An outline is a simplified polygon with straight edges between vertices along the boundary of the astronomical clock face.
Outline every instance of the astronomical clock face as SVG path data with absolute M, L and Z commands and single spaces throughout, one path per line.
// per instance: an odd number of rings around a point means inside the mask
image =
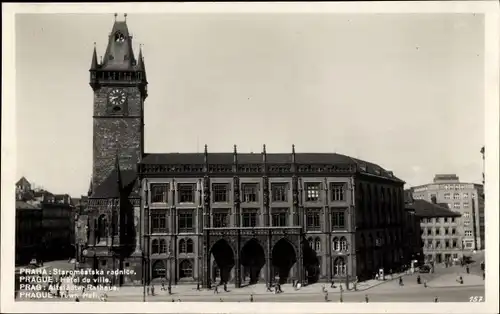
M 126 99 L 126 94 L 124 90 L 120 89 L 114 89 L 109 93 L 108 98 L 108 100 L 111 105 L 116 106 L 121 106 L 125 103 Z

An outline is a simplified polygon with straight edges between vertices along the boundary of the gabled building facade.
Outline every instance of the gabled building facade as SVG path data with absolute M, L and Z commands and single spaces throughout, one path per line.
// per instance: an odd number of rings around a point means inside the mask
M 147 96 L 146 72 L 141 50 L 136 60 L 132 48 L 132 41 L 126 21 L 115 20 L 103 61 L 99 63 L 94 48 L 90 72 L 90 84 L 94 92 L 94 144 L 92 181 L 86 213 L 88 220 L 88 242 L 82 257 L 83 266 L 103 270 L 130 269 L 135 275 L 118 276 L 116 284 L 135 284 L 165 279 L 173 283 L 199 283 L 206 288 L 215 282 L 233 282 L 237 288 L 247 283 L 297 280 L 303 282 L 362 279 L 371 277 L 381 268 L 395 270 L 405 262 L 404 241 L 405 215 L 403 191 L 404 182 L 378 165 L 339 154 L 295 153 L 295 146 L 287 153 L 268 153 L 264 145 L 261 154 L 239 153 L 236 146 L 228 153 L 209 152 L 207 145 L 203 153 L 180 153 L 148 154 L 144 152 L 144 102 Z

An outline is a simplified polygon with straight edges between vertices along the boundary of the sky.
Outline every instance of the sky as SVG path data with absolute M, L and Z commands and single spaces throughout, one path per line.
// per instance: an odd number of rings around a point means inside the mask
M 268 152 L 290 152 L 293 143 L 297 152 L 336 152 L 379 164 L 407 182 L 407 187 L 431 182 L 436 173 L 455 173 L 465 182 L 481 182 L 482 160 L 479 150 L 484 144 L 484 18 L 479 14 L 208 14 L 128 14 L 127 21 L 137 51 L 142 43 L 149 84 L 145 110 L 145 150 L 149 153 L 184 152 L 201 152 L 205 143 L 212 152 L 231 152 L 235 143 L 239 152 L 261 152 L 264 143 Z M 67 193 L 76 198 L 88 191 L 92 166 L 92 112 L 93 92 L 89 85 L 89 70 L 94 42 L 100 56 L 104 53 L 114 19 L 113 14 L 17 14 L 16 19 L 16 109 L 17 177 L 25 176 L 29 181 L 54 193 Z

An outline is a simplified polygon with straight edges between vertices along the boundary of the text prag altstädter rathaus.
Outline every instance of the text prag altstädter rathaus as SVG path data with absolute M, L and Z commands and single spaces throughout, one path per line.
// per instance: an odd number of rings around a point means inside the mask
M 144 104 L 147 97 L 147 82 L 145 62 L 140 50 L 136 59 L 132 47 L 132 39 L 125 20 L 115 20 L 103 58 L 99 61 L 94 47 L 90 70 L 90 85 L 94 91 L 93 128 L 93 170 L 85 221 L 87 225 L 86 246 L 80 252 L 80 267 L 106 270 L 127 269 L 135 271 L 135 275 L 117 277 L 115 284 L 126 285 L 165 279 L 173 283 L 192 282 L 207 287 L 210 283 L 224 281 L 235 283 L 236 287 L 255 282 L 325 281 L 372 277 L 381 267 L 394 270 L 411 259 L 412 249 L 406 238 L 403 181 L 375 164 L 336 153 L 297 153 L 294 147 L 283 153 L 266 153 L 265 144 L 261 153 L 238 153 L 235 145 L 232 152 L 216 153 L 206 146 L 203 153 L 144 153 Z

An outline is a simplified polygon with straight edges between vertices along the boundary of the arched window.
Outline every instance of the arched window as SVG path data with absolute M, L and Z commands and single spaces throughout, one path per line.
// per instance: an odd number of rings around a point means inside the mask
M 159 249 L 159 253 L 163 254 L 167 252 L 167 244 L 165 240 L 163 239 L 160 240 Z
M 341 237 L 339 243 L 340 241 L 340 251 L 347 251 L 347 241 L 345 237 Z
M 187 247 L 186 252 L 189 253 L 193 253 L 194 249 L 193 239 L 192 241 L 192 239 L 188 239 L 187 242 Z
M 320 238 L 316 238 L 314 242 L 314 248 L 316 252 L 317 250 L 317 252 L 321 250 L 321 242 Z
M 100 215 L 97 222 L 97 226 L 96 239 L 97 243 L 102 242 L 100 241 L 105 241 L 108 233 L 108 226 L 106 217 L 103 213 L 103 215 Z
M 338 238 L 336 236 L 333 240 L 333 250 L 335 251 L 339 251 L 340 249 L 340 242 Z
M 179 269 L 179 278 L 192 278 L 193 276 L 193 267 L 191 261 L 187 260 L 183 260 L 180 264 Z
M 179 242 L 179 253 L 185 253 L 187 252 L 187 248 L 186 241 L 183 239 L 182 238 Z
M 344 260 L 342 257 L 338 257 L 334 262 L 334 275 L 337 276 L 345 276 L 346 274 L 346 265 Z
M 311 237 L 308 238 L 309 247 L 312 249 L 314 248 L 313 238 Z
M 162 260 L 157 260 L 153 265 L 152 274 L 152 278 L 161 278 L 166 276 L 166 271 L 165 266 Z
M 158 254 L 160 249 L 159 247 L 159 243 L 157 239 L 154 239 L 152 242 L 152 254 Z

